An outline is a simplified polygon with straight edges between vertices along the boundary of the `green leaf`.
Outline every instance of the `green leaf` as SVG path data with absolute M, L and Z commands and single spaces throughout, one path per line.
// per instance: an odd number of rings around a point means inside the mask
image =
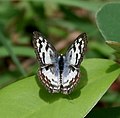
M 85 118 L 120 118 L 120 107 L 117 107 L 113 108 L 106 108 L 99 110 L 94 110 L 91 112 L 89 113 L 91 114 L 87 114 L 89 115 Z
M 120 71 L 120 66 L 114 62 L 109 60 L 101 59 L 87 59 L 82 63 L 81 70 L 81 81 L 76 89 L 69 95 L 56 94 L 52 94 L 48 93 L 45 89 L 38 81 L 38 79 L 35 79 L 35 76 L 32 76 L 14 83 L 0 90 L 0 116 L 3 118 L 39 118 L 37 117 L 46 118 L 50 118 L 48 117 L 57 118 L 61 118 L 61 114 L 64 118 L 82 118 L 88 114 L 88 113 L 95 105 L 100 99 L 110 86 L 115 80 L 118 76 Z
M 119 52 L 120 52 L 120 43 L 119 42 L 111 41 L 106 41 L 107 45 L 108 45 L 115 50 Z
M 120 3 L 109 3 L 105 5 L 97 12 L 96 18 L 97 22 L 97 25 L 104 38 L 107 40 L 120 42 L 120 16 L 119 18 L 120 14 Z

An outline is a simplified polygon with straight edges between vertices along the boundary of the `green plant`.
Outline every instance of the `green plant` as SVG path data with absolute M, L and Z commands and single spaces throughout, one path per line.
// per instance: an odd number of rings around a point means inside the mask
M 83 63 L 82 63 L 80 68 L 81 72 L 81 79 L 79 84 L 75 90 L 69 95 L 55 94 L 50 94 L 38 81 L 38 77 L 34 76 L 27 77 L 23 79 L 13 83 L 5 87 L 2 87 L 9 81 L 15 81 L 19 79 L 23 73 L 23 75 L 27 75 L 16 56 L 31 58 L 29 57 L 35 57 L 32 47 L 27 47 L 21 44 L 29 44 L 30 38 L 24 36 L 24 31 L 27 35 L 31 34 L 32 27 L 34 30 L 35 28 L 47 35 L 54 34 L 54 36 L 66 37 L 70 31 L 74 30 L 87 31 L 88 39 L 90 39 L 90 37 L 95 38 L 102 39 L 95 25 L 91 22 L 90 18 L 78 17 L 71 9 L 73 8 L 67 7 L 70 5 L 86 9 L 90 12 L 94 14 L 100 4 L 100 6 L 105 3 L 99 2 L 85 1 L 74 1 L 70 0 L 64 1 L 52 0 L 48 4 L 52 7 L 47 7 L 48 3 L 42 0 L 40 0 L 44 3 L 38 2 L 22 2 L 18 3 L 16 9 L 11 9 L 12 13 L 9 17 L 12 20 L 6 24 L 2 21 L 8 21 L 8 16 L 3 14 L 8 11 L 4 10 L 7 3 L 7 8 L 11 8 L 11 6 L 10 2 L 4 3 L 3 10 L 1 6 L 0 12 L 3 16 L 0 22 L 2 34 L 1 35 L 0 55 L 2 59 L 10 55 L 13 61 L 18 67 L 17 72 L 15 71 L 11 72 L 5 71 L 0 80 L 0 84 L 2 88 L 0 91 L 0 118 L 35 118 L 39 117 L 44 118 L 53 117 L 62 118 L 82 118 L 86 116 L 86 118 L 97 117 L 107 117 L 116 118 L 120 117 L 119 111 L 120 107 L 113 108 L 99 109 L 97 110 L 93 108 L 102 97 L 109 88 L 114 81 L 118 78 L 119 79 L 120 70 L 119 59 L 120 47 L 119 32 L 119 28 L 120 3 L 112 3 L 106 4 L 97 12 L 95 21 L 96 20 L 98 28 L 105 39 L 105 41 L 110 47 L 107 46 L 103 43 L 104 41 L 89 40 L 88 51 L 86 58 L 93 58 L 91 59 L 84 59 Z M 8 44 L 10 37 L 6 36 L 4 27 L 10 28 L 11 24 L 14 29 L 12 33 L 9 30 L 8 34 L 14 33 L 14 30 L 20 34 L 23 35 L 24 37 L 19 36 L 21 46 Z M 55 9 L 59 9 L 64 16 L 65 17 L 53 18 L 49 18 Z M 32 73 L 36 73 L 37 65 L 31 67 Z M 21 15 L 22 13 L 22 8 L 26 9 L 25 15 Z M 16 80 L 10 79 L 13 76 Z M 56 4 L 59 2 L 60 6 Z M 111 53 L 115 53 L 115 58 L 113 54 Z M 116 62 L 112 60 L 114 59 L 117 61 Z M 26 30 L 30 29 L 30 31 L 26 31 Z M 1 62 L 0 65 L 4 65 Z M 6 79 L 1 79 L 2 78 L 8 78 Z M 16 24 L 15 26 L 13 20 Z M 115 98 L 113 101 L 115 102 Z M 15 16 L 17 17 L 10 17 Z

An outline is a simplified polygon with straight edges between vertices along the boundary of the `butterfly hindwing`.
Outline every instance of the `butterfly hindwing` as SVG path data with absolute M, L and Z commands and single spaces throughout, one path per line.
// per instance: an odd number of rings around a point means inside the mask
M 38 76 L 41 81 L 42 81 L 43 85 L 47 88 L 49 92 L 56 93 L 54 92 L 59 92 L 60 88 L 60 84 L 59 79 L 58 63 L 57 64 L 58 60 L 57 60 L 58 55 L 55 49 L 46 39 L 42 34 L 36 31 L 34 32 L 33 33 L 33 43 L 37 57 L 38 61 L 39 59 L 40 65 L 41 66 L 38 71 Z
M 86 33 L 81 33 L 83 34 L 79 35 L 72 45 L 71 45 L 66 53 L 65 58 L 64 68 L 63 73 L 62 86 L 63 84 L 62 92 L 65 94 L 69 94 L 78 83 L 80 79 L 80 75 L 79 68 L 80 64 L 83 59 L 84 54 L 87 46 L 87 38 Z

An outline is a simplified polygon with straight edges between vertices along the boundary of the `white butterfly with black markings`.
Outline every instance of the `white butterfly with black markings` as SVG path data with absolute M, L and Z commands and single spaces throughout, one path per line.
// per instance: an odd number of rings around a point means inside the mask
M 36 31 L 34 32 L 33 33 L 33 43 L 35 50 L 37 58 L 40 64 L 40 67 L 38 71 L 38 76 L 41 81 L 50 93 L 58 93 L 60 92 L 64 94 L 70 94 L 75 87 L 78 83 L 80 79 L 80 72 L 79 67 L 83 59 L 83 57 L 87 47 L 87 38 L 86 33 L 83 33 L 79 35 L 76 39 L 71 45 L 68 49 L 67 51 L 64 55 L 60 54 L 58 54 L 56 50 L 53 46 L 53 45 L 49 43 L 47 39 L 40 33 Z

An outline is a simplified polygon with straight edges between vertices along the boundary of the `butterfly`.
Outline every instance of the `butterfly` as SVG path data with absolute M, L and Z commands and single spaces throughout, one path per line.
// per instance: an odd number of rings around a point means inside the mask
M 48 92 L 53 93 L 57 93 L 70 94 L 74 89 L 78 83 L 80 79 L 80 72 L 79 67 L 83 59 L 83 57 L 86 51 L 87 45 L 87 37 L 86 33 L 84 33 L 80 34 L 70 46 L 64 55 L 63 54 L 59 54 L 54 47 L 40 32 L 34 31 L 33 34 L 33 44 L 40 67 L 38 70 L 38 77 L 41 81 L 43 85 L 47 88 Z

